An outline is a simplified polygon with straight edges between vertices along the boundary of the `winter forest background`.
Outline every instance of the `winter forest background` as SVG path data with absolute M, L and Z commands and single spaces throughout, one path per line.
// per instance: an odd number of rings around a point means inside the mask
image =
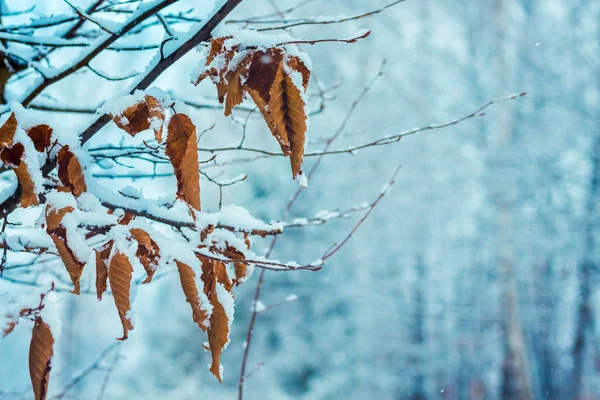
M 351 239 L 320 271 L 266 272 L 260 302 L 267 308 L 258 314 L 248 361 L 244 393 L 247 399 L 587 399 L 600 398 L 599 272 L 600 264 L 600 2 L 589 0 L 405 0 L 371 16 L 341 23 L 303 25 L 289 29 L 292 35 L 304 39 L 349 37 L 364 27 L 373 31 L 369 37 L 352 44 L 330 42 L 300 46 L 311 57 L 313 76 L 308 90 L 311 109 L 308 150 L 317 151 L 342 126 L 335 148 L 347 148 L 402 131 L 465 117 L 491 100 L 526 91 L 526 96 L 492 105 L 482 115 L 445 128 L 422 132 L 393 144 L 326 156 L 285 219 L 323 217 L 322 211 L 348 210 L 375 199 L 398 165 L 402 166 L 394 185 Z M 223 353 L 224 379 L 220 385 L 205 368 L 211 356 L 201 347 L 205 339 L 190 318 L 176 275 L 168 273 L 140 290 L 134 306 L 136 326 L 128 341 L 114 345 L 121 326 L 110 302 L 99 302 L 82 280 L 82 296 L 62 295 L 57 309 L 62 321 L 48 398 L 76 380 L 64 398 L 95 399 L 102 390 L 104 399 L 228 399 L 237 397 L 239 371 L 259 270 L 235 291 L 236 305 L 229 349 Z M 221 115 L 212 83 L 190 84 L 190 73 L 204 62 L 193 50 L 152 84 L 196 106 L 191 113 L 199 132 L 215 125 L 202 139 L 212 147 L 238 141 L 244 123 L 251 146 L 278 150 L 260 117 L 241 110 L 234 113 L 234 121 Z M 223 189 L 223 204 L 242 205 L 261 220 L 282 220 L 289 199 L 299 187 L 290 177 L 288 163 L 277 156 L 205 169 L 227 179 L 246 173 L 247 180 Z M 291 10 L 283 19 L 329 19 L 362 14 L 391 4 L 383 0 L 307 1 L 244 0 L 226 19 L 232 21 L 267 15 L 271 24 L 249 24 L 254 28 L 281 25 L 279 12 Z M 271 256 L 309 264 L 350 231 L 364 213 L 360 210 L 320 225 L 285 229 Z M 88 70 L 50 87 L 34 104 L 39 108 L 63 107 L 93 112 L 103 101 L 122 95 L 130 81 L 106 81 Z M 24 324 L 0 342 L 0 400 L 31 397 L 27 359 L 30 326 Z M 73 13 L 66 1 L 2 0 L 2 25 L 22 24 L 36 17 Z M 157 49 L 138 52 L 105 52 L 94 61 L 95 68 L 112 77 L 142 71 Z M 40 263 L 13 269 L 31 260 L 14 256 L 0 279 L 0 295 L 29 287 L 18 282 L 38 282 Z M 96 118 L 92 113 L 38 111 L 47 120 L 68 125 L 80 132 Z M 213 0 L 181 0 L 164 12 L 203 18 L 212 8 Z M 172 174 L 134 181 L 148 195 L 158 195 L 174 185 Z M 93 170 L 103 184 L 117 190 L 133 182 L 112 177 L 120 166 Z M 202 203 L 207 210 L 218 208 L 220 188 L 202 180 Z M 157 23 L 130 43 L 160 43 L 165 31 Z M 52 59 L 57 66 L 79 54 L 78 48 L 58 50 Z M 7 86 L 5 98 L 16 99 L 27 78 Z M 91 146 L 122 137 L 113 125 Z M 257 156 L 234 152 L 218 156 L 221 161 Z M 257 254 L 271 242 L 258 238 L 254 245 Z M 92 0 L 72 0 L 71 4 L 86 9 Z M 316 159 L 307 157 L 304 168 L 309 169 Z M 172 28 L 185 31 L 189 25 L 181 23 Z M 36 6 L 26 14 L 10 14 Z M 0 185 L 8 185 L 4 172 Z

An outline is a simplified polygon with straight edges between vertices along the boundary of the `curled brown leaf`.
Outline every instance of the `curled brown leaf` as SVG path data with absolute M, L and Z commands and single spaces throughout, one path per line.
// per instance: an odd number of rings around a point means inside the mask
M 58 176 L 62 184 L 69 189 L 69 190 L 76 198 L 88 189 L 87 188 L 83 174 L 82 167 L 74 153 L 70 151 L 69 146 L 65 145 L 59 152 L 57 157 L 58 171 Z

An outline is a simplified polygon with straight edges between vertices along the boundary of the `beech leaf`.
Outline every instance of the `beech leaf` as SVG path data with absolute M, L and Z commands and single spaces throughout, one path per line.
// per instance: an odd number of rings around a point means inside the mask
M 120 114 L 113 117 L 115 124 L 132 136 L 135 136 L 139 133 L 148 129 L 153 129 L 157 142 L 162 142 L 162 127 L 165 117 L 163 107 L 159 100 L 152 96 L 146 95 L 143 101 L 137 103 L 127 108 Z
M 198 211 L 201 209 L 200 198 L 200 180 L 198 160 L 197 145 L 196 128 L 189 117 L 184 114 L 176 114 L 171 117 L 168 126 L 168 136 L 166 148 L 166 154 L 170 159 L 174 169 L 177 182 L 177 196 Z
M 115 303 L 123 328 L 123 336 L 117 340 L 126 340 L 128 337 L 128 332 L 133 329 L 129 314 L 131 308 L 130 299 L 130 288 L 133 270 L 130 262 L 127 256 L 121 252 L 116 251 L 110 261 L 108 272 L 109 281 Z
M 49 126 L 45 124 L 40 124 L 27 129 L 26 133 L 30 137 L 33 142 L 35 147 L 38 152 L 42 152 L 50 146 L 53 129 Z
M 65 145 L 58 153 L 58 176 L 62 184 L 65 185 L 74 196 L 77 197 L 87 190 L 87 188 L 83 174 L 81 165 L 75 155 L 69 150 L 69 146 Z
M 146 231 L 138 228 L 134 228 L 129 231 L 138 243 L 136 254 L 140 262 L 146 271 L 147 277 L 142 283 L 144 284 L 149 283 L 152 279 L 158 265 L 158 262 L 160 258 L 160 249 L 158 245 L 150 236 Z
M 204 283 L 204 291 L 213 307 L 210 317 L 210 325 L 208 329 L 208 342 L 212 357 L 212 362 L 210 366 L 210 370 L 221 383 L 222 379 L 222 368 L 220 363 L 220 359 L 222 352 L 229 342 L 229 334 L 232 321 L 230 319 L 232 316 L 225 307 L 233 306 L 233 296 L 231 293 L 232 284 L 227 275 L 225 264 L 219 261 L 200 256 L 203 271 L 202 280 Z M 224 300 L 230 304 L 223 305 Z
M 41 317 L 36 317 L 33 329 L 29 352 L 29 366 L 30 376 L 34 393 L 35 400 L 43 400 L 46 398 L 49 381 L 49 377 L 51 369 L 51 361 L 53 354 L 53 348 L 54 340 L 49 326 L 43 321 Z
M 46 230 L 53 241 L 58 251 L 59 255 L 69 274 L 74 287 L 72 294 L 80 294 L 80 278 L 86 262 L 78 260 L 71 248 L 69 247 L 66 229 L 61 224 L 63 217 L 68 213 L 72 212 L 74 209 L 70 206 L 58 209 L 48 206 L 46 209 Z
M 209 325 L 209 317 L 210 315 L 202 305 L 200 301 L 198 289 L 196 283 L 196 275 L 190 266 L 182 262 L 176 261 L 179 273 L 182 288 L 186 298 L 186 300 L 190 305 L 192 309 L 192 317 L 194 322 L 204 331 L 206 331 Z

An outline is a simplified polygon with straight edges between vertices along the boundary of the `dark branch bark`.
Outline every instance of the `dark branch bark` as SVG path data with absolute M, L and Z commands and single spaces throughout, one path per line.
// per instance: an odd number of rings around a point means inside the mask
M 243 0 L 228 0 L 196 34 L 171 54 L 160 61 L 138 84 L 132 92 L 138 89 L 145 89 L 165 71 L 169 67 L 200 43 L 210 39 L 212 30 Z M 117 39 L 112 37 L 105 42 L 91 53 L 75 66 L 58 75 L 52 82 L 46 81 L 35 89 L 22 104 L 27 106 L 45 87 L 78 69 L 83 67 L 103 49 L 113 43 Z M 103 127 L 112 119 L 105 114 L 100 117 L 80 135 L 83 144 L 89 140 Z M 168 5 L 173 3 L 178 0 L 167 0 L 148 10 L 121 30 L 121 34 L 125 33 L 141 22 Z M 20 185 L 13 195 L 8 198 L 0 207 L 0 217 L 6 216 L 18 206 L 22 194 Z M 42 168 L 43 172 L 49 173 L 54 167 L 56 163 L 49 161 Z
M 136 90 L 145 90 L 168 68 L 191 50 L 201 43 L 207 41 L 211 38 L 211 31 L 243 0 L 228 0 L 198 32 L 176 50 L 168 56 L 162 59 L 157 64 L 135 87 L 131 92 L 132 94 Z M 83 145 L 88 141 L 102 128 L 112 119 L 106 114 L 100 117 L 81 134 L 81 141 Z

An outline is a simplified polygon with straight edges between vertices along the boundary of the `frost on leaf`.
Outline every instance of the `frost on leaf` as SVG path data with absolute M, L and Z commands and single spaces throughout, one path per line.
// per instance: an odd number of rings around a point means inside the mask
M 34 144 L 35 149 L 39 152 L 43 152 L 45 150 L 50 146 L 53 129 L 49 126 L 45 124 L 40 124 L 27 129 L 26 133 L 30 138 Z
M 152 279 L 158 265 L 158 262 L 160 258 L 160 249 L 158 245 L 150 236 L 147 232 L 142 229 L 136 228 L 132 228 L 130 232 L 137 242 L 138 246 L 136 252 L 136 256 L 146 271 L 147 277 L 142 283 L 149 283 Z
M 202 305 L 199 295 L 198 288 L 196 282 L 196 274 L 190 266 L 182 262 L 178 261 L 176 262 L 180 278 L 182 288 L 186 298 L 186 300 L 190 305 L 192 309 L 192 317 L 194 322 L 205 332 L 210 324 L 208 320 L 210 315 L 205 306 Z
M 196 85 L 209 75 L 217 87 L 219 101 L 225 104 L 225 115 L 229 115 L 233 107 L 241 103 L 246 92 L 251 97 L 261 112 L 269 129 L 277 140 L 284 155 L 291 156 L 292 176 L 296 178 L 302 175 L 301 167 L 303 158 L 307 127 L 306 103 L 304 94 L 307 88 L 310 77 L 310 71 L 301 59 L 297 56 L 289 54 L 285 46 L 277 46 L 262 50 L 255 47 L 244 47 L 232 40 L 233 45 L 227 46 L 230 36 L 212 39 L 211 47 L 204 71 L 195 81 Z
M 73 207 L 68 206 L 60 209 L 56 209 L 49 205 L 46 207 L 46 231 L 53 241 L 58 251 L 59 255 L 69 274 L 74 286 L 73 293 L 80 294 L 80 278 L 86 262 L 77 258 L 73 250 L 69 245 L 68 241 L 66 228 L 62 225 L 62 221 L 66 214 L 73 212 Z
M 129 107 L 119 114 L 112 117 L 117 126 L 125 131 L 132 136 L 134 136 L 143 131 L 150 129 L 154 130 L 155 137 L 158 142 L 162 142 L 162 137 L 163 125 L 165 118 L 163 106 L 159 100 L 152 96 L 146 95 L 143 101 L 137 103 Z
M 171 117 L 168 126 L 168 135 L 166 149 L 166 153 L 170 160 L 174 169 L 177 182 L 177 196 L 183 200 L 196 210 L 200 211 L 200 179 L 198 162 L 197 145 L 196 128 L 189 117 L 184 114 L 176 114 Z
M 69 150 L 69 146 L 65 145 L 58 153 L 58 176 L 62 184 L 76 197 L 77 197 L 87 190 L 86 184 L 85 182 L 81 165 L 74 153 Z
M 212 362 L 210 366 L 210 370 L 217 378 L 221 383 L 222 379 L 222 371 L 220 360 L 222 352 L 228 345 L 230 329 L 233 318 L 233 296 L 231 292 L 232 284 L 227 274 L 225 263 L 200 256 L 202 263 L 202 280 L 204 283 L 204 292 L 208 298 L 213 307 L 212 313 L 210 317 L 210 325 L 208 329 L 208 337 L 209 349 L 212 355 Z
M 34 185 L 31 175 L 25 162 L 25 148 L 22 143 L 14 143 L 13 141 L 18 127 L 18 123 L 14 113 L 12 113 L 0 129 L 0 159 L 5 166 L 11 168 L 15 173 L 22 191 L 21 202 L 21 207 L 27 207 L 39 204 L 37 196 L 35 192 Z
M 51 361 L 53 354 L 53 348 L 54 340 L 49 326 L 38 316 L 35 320 L 29 352 L 29 364 L 30 376 L 35 397 L 36 400 L 42 400 L 46 398 L 51 367 Z
M 115 303 L 123 328 L 123 336 L 117 340 L 124 340 L 128 338 L 128 331 L 133 330 L 133 326 L 130 319 L 129 313 L 131 308 L 130 299 L 130 288 L 132 277 L 133 269 L 127 256 L 123 252 L 116 251 L 110 261 L 108 272 L 109 281 Z

